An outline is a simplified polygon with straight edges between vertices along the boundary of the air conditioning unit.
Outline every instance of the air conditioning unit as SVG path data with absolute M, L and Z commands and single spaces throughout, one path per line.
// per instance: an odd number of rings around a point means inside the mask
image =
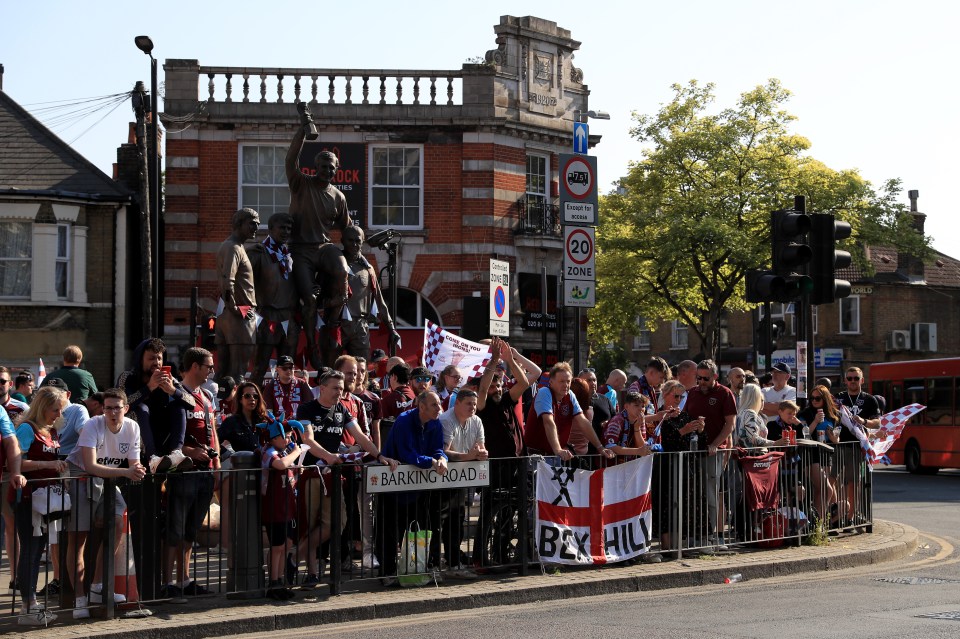
M 886 351 L 893 351 L 906 350 L 910 349 L 911 343 L 911 332 L 908 330 L 893 330 L 888 334 L 886 342 Z
M 911 323 L 912 341 L 912 346 L 914 350 L 925 352 L 937 352 L 937 323 Z

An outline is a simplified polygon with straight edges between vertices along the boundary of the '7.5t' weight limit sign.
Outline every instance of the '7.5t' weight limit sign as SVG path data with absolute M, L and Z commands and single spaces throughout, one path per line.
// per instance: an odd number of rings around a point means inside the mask
M 568 225 L 595 226 L 597 222 L 598 197 L 597 192 L 597 161 L 596 156 L 565 154 L 560 155 L 560 204 L 563 223 Z

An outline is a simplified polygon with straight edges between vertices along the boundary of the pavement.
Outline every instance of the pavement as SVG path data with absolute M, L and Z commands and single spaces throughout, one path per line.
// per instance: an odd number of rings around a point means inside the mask
M 148 618 L 74 621 L 65 612 L 48 628 L 31 629 L 12 626 L 19 637 L 45 639 L 196 639 L 383 618 L 618 593 L 659 590 L 722 583 L 726 577 L 739 573 L 746 580 L 845 569 L 899 560 L 908 557 L 917 547 L 919 531 L 908 525 L 876 519 L 871 533 L 844 535 L 831 538 L 827 546 L 789 546 L 777 549 L 737 549 L 711 556 L 693 555 L 659 564 L 615 565 L 595 568 L 550 565 L 546 572 L 533 565 L 528 576 L 522 577 L 511 573 L 483 576 L 471 582 L 448 578 L 443 584 L 416 588 L 384 588 L 371 582 L 346 582 L 340 596 L 330 596 L 320 591 L 298 592 L 296 600 L 280 603 L 264 599 L 233 601 L 219 596 L 199 598 L 182 605 L 166 604 L 149 606 L 154 614 Z M 11 632 L 6 622 L 0 631 Z

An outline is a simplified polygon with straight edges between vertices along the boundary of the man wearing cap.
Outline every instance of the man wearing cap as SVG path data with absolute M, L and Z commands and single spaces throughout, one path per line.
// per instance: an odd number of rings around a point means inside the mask
M 297 413 L 298 407 L 312 400 L 313 396 L 308 382 L 294 376 L 294 359 L 287 354 L 279 358 L 276 370 L 276 376 L 264 384 L 263 395 L 266 406 L 278 418 L 281 412 L 288 418 L 293 418 Z
M 763 388 L 762 392 L 764 399 L 763 413 L 766 417 L 768 422 L 775 422 L 778 417 L 779 406 L 782 401 L 796 401 L 796 389 L 788 384 L 792 372 L 790 366 L 783 362 L 777 362 L 771 370 L 773 386 Z

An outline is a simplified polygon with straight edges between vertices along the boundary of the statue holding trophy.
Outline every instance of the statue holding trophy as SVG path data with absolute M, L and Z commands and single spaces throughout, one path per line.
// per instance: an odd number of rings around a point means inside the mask
M 332 243 L 329 235 L 332 230 L 344 230 L 352 225 L 345 195 L 331 183 L 337 172 L 340 160 L 330 151 L 319 152 L 314 159 L 315 175 L 304 175 L 297 163 L 305 138 L 316 139 L 317 132 L 306 104 L 302 102 L 297 105 L 301 123 L 292 140 L 285 159 L 285 169 L 291 197 L 289 211 L 293 219 L 292 235 L 289 245 L 292 258 L 292 274 L 301 303 L 302 320 L 311 365 L 318 370 L 324 365 L 331 365 L 333 361 L 325 361 L 329 355 L 338 352 L 342 340 L 341 329 L 347 297 L 349 268 L 340 248 Z M 319 313 L 324 317 L 318 345 L 316 336 Z

